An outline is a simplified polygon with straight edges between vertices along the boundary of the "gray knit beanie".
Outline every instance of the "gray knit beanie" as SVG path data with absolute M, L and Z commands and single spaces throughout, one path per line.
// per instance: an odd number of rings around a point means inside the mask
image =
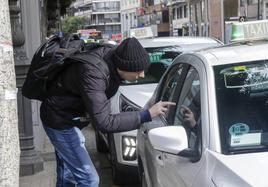
M 128 38 L 124 40 L 123 40 L 120 45 L 116 48 L 114 55 L 114 62 L 117 68 L 124 71 L 132 72 L 136 72 L 146 70 L 149 66 L 150 62 L 149 59 L 149 55 L 136 38 Z

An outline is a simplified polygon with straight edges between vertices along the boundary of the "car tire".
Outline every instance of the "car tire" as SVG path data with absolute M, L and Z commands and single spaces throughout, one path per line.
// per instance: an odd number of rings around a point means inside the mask
M 115 161 L 112 161 L 111 164 L 112 176 L 113 184 L 118 185 L 126 185 L 139 184 L 139 178 L 140 177 L 136 176 L 129 174 L 127 170 L 120 170 L 117 166 L 117 165 Z
M 127 182 L 126 180 L 127 178 L 122 171 L 118 169 L 116 163 L 117 161 L 115 148 L 113 136 L 112 134 L 109 134 L 108 137 L 110 152 L 110 159 L 111 163 L 112 177 L 113 183 L 116 185 L 121 185 L 126 183 Z
M 130 179 L 121 171 L 117 169 L 119 168 L 117 168 L 115 163 L 113 161 L 112 164 L 112 179 L 114 184 L 117 185 L 123 185 L 127 183 L 128 182 L 127 179 Z
M 108 148 L 105 142 L 98 131 L 95 130 L 95 138 L 97 151 L 100 153 L 108 153 Z

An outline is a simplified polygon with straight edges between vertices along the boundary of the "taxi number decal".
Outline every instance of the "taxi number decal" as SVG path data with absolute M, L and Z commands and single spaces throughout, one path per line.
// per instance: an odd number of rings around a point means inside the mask
M 241 146 L 249 146 L 260 145 L 261 143 L 261 133 L 247 133 L 249 134 L 235 135 L 231 135 L 231 145 L 232 147 Z

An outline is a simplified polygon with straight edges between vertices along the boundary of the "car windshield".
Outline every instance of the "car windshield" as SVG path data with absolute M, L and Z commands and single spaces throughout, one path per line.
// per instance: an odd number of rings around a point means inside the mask
M 123 85 L 135 85 L 140 84 L 157 83 L 159 82 L 163 74 L 167 68 L 172 62 L 181 52 L 179 51 L 182 51 L 177 49 L 180 47 L 173 46 L 169 46 L 167 47 L 149 48 L 145 48 L 149 55 L 150 59 L 150 65 L 148 69 L 145 73 L 145 78 L 139 78 L 137 81 L 133 82 L 123 81 Z
M 222 149 L 225 154 L 231 154 L 249 152 L 268 151 L 268 60 L 259 61 L 227 65 L 214 66 L 216 91 L 217 107 L 219 126 L 221 139 Z

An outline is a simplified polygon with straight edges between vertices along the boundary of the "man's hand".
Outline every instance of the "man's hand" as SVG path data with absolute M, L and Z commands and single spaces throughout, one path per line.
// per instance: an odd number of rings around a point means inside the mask
M 193 112 L 187 107 L 183 105 L 181 107 L 181 112 L 183 116 L 183 120 L 186 125 L 190 128 L 194 128 L 196 124 L 196 123 Z
M 164 115 L 164 117 L 168 109 L 168 106 L 172 106 L 170 105 L 174 106 L 177 104 L 173 102 L 165 102 L 159 101 L 159 102 L 155 104 L 149 109 L 149 114 L 150 112 L 151 118 L 152 118 L 159 115 Z

